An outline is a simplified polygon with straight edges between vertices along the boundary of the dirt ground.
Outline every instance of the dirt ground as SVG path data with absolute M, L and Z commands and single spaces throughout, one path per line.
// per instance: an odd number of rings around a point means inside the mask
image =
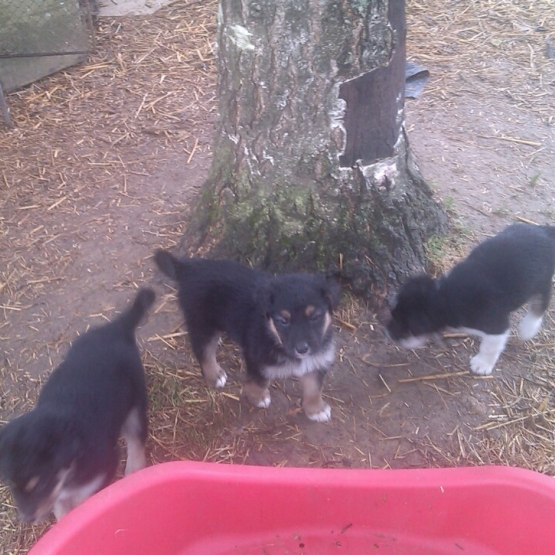
M 491 377 L 470 376 L 467 363 L 478 347 L 472 339 L 458 335 L 446 337 L 447 345 L 405 352 L 387 342 L 372 310 L 345 292 L 335 321 L 338 355 L 324 390 L 332 409 L 332 421 L 326 424 L 309 422 L 299 409 L 300 389 L 294 380 L 275 383 L 269 410 L 253 409 L 241 396 L 241 358 L 233 346 L 224 342 L 220 356 L 230 378 L 223 392 L 206 389 L 190 352 L 175 301 L 175 292 L 154 269 L 150 254 L 157 247 L 171 248 L 180 242 L 184 210 L 207 176 L 215 112 L 215 70 L 212 47 L 215 25 L 215 2 L 177 2 L 151 16 L 100 19 L 97 50 L 87 64 L 43 80 L 8 97 L 15 129 L 0 128 L 0 336 L 2 344 L 0 416 L 2 423 L 31 407 L 41 383 L 62 358 L 75 335 L 110 318 L 129 301 L 138 285 L 151 284 L 159 295 L 154 310 L 138 334 L 150 388 L 151 416 L 150 456 L 153 463 L 179 459 L 205 460 L 223 463 L 354 468 L 400 468 L 494 464 L 518 465 L 554 475 L 555 373 L 555 312 L 551 309 L 541 335 L 525 345 L 513 336 Z M 419 100 L 406 100 L 407 127 L 414 157 L 451 217 L 451 234 L 428 245 L 434 271 L 448 268 L 474 244 L 514 221 L 555 223 L 555 64 L 547 47 L 555 36 L 555 11 L 544 2 L 483 2 L 479 4 L 427 2 L 408 1 L 409 58 L 428 67 L 432 77 Z M 49 525 L 31 527 L 20 524 L 5 486 L 0 491 L 1 553 L 24 553 Z

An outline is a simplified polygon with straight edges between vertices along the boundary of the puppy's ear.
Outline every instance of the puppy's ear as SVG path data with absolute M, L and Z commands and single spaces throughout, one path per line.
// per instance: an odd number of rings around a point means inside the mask
M 169 277 L 177 281 L 179 278 L 179 274 L 180 260 L 168 251 L 160 249 L 154 252 L 154 257 L 155 263 L 162 272 Z
M 431 304 L 435 301 L 439 287 L 439 281 L 425 274 L 423 274 L 412 277 L 401 286 L 391 306 L 391 310 L 395 311 L 399 305 L 404 305 L 408 302 L 413 306 L 417 303 L 426 303 Z
M 336 309 L 339 303 L 340 291 L 340 286 L 336 279 L 331 276 L 325 276 L 325 285 L 323 291 L 324 298 L 327 300 L 330 312 L 333 313 Z
M 415 288 L 418 288 L 419 291 L 423 293 L 435 293 L 438 288 L 438 280 L 426 274 L 420 274 L 410 279 L 407 283 L 412 283 Z

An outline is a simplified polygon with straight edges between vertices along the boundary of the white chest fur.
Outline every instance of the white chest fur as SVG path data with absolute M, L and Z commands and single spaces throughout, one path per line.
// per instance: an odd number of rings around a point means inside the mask
M 308 373 L 320 370 L 325 370 L 333 361 L 335 357 L 335 346 L 333 342 L 330 342 L 326 349 L 318 353 L 296 360 L 287 360 L 284 364 L 273 366 L 268 366 L 262 369 L 262 373 L 266 378 L 271 380 L 293 376 L 299 377 Z

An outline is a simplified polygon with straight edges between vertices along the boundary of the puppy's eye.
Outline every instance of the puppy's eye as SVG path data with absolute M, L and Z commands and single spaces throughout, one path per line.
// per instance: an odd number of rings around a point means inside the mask
M 279 325 L 283 327 L 285 327 L 289 325 L 289 319 L 281 315 L 277 315 L 273 317 L 274 321 Z
M 321 318 L 323 315 L 323 311 L 318 309 L 314 306 L 310 305 L 305 308 L 305 314 L 307 318 L 308 318 L 310 322 L 318 322 Z
M 323 316 L 323 313 L 321 312 L 314 312 L 309 316 L 309 320 L 312 322 L 316 322 L 320 320 Z

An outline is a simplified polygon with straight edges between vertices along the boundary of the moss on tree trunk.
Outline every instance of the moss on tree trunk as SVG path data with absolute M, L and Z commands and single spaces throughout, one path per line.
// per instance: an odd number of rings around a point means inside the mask
M 403 124 L 405 40 L 404 1 L 352 0 L 317 2 L 310 0 L 221 0 L 218 39 L 220 120 L 213 148 L 212 170 L 199 199 L 186 238 L 209 246 L 214 254 L 246 260 L 273 271 L 339 269 L 359 293 L 371 294 L 397 283 L 409 273 L 422 269 L 425 261 L 424 244 L 429 237 L 444 230 L 446 218 L 411 160 Z

